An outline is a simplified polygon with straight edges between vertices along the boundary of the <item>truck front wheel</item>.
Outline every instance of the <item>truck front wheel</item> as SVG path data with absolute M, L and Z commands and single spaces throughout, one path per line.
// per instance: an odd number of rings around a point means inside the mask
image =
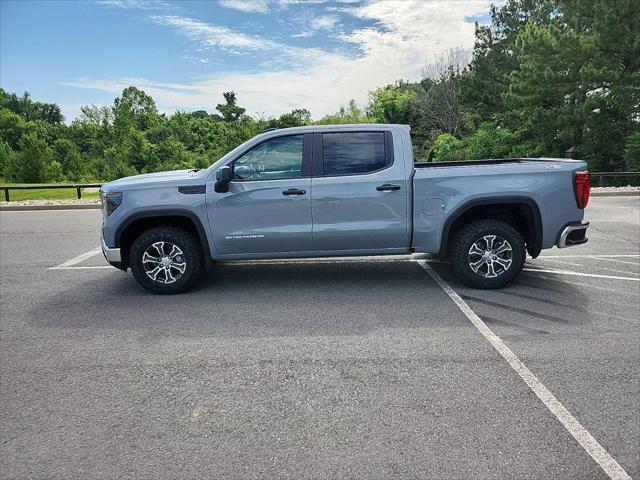
M 472 222 L 460 229 L 454 237 L 451 252 L 451 258 L 455 272 L 464 283 L 474 288 L 487 289 L 499 288 L 507 284 L 520 273 L 524 265 L 526 256 L 525 243 L 522 237 L 511 225 L 497 220 L 487 219 Z
M 134 277 L 141 286 L 154 293 L 163 294 L 172 294 L 181 293 L 191 288 L 198 279 L 203 269 L 203 254 L 198 240 L 191 234 L 183 229 L 167 226 L 158 226 L 145 231 L 132 244 L 129 256 L 129 263 Z

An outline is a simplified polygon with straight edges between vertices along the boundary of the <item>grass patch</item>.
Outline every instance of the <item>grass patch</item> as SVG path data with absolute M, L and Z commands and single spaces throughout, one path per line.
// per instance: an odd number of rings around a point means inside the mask
M 5 200 L 3 187 L 26 186 L 42 186 L 42 189 L 30 190 L 9 190 L 10 202 L 25 200 L 56 200 L 54 199 L 66 200 L 77 199 L 77 193 L 75 188 L 67 188 L 63 189 L 55 188 L 45 188 L 54 184 L 35 184 L 13 183 L 2 183 L 0 186 L 0 202 Z M 99 199 L 99 192 L 95 191 L 86 191 L 86 189 L 81 189 L 82 195 L 82 199 Z

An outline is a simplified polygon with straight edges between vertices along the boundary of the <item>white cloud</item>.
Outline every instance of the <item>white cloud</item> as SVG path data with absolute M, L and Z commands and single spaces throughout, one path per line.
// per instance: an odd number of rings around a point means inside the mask
M 173 6 L 162 0 L 96 0 L 96 3 L 107 6 L 116 7 L 124 9 L 156 10 L 167 9 L 173 9 Z
M 311 27 L 315 29 L 331 29 L 337 24 L 339 19 L 336 15 L 324 15 L 317 17 L 313 18 L 311 22 Z
M 400 2 L 372 1 L 360 6 L 348 6 L 348 13 L 358 18 L 372 22 L 374 26 L 355 30 L 339 38 L 358 47 L 361 53 L 349 56 L 317 49 L 304 49 L 233 31 L 227 28 L 183 17 L 169 16 L 157 17 L 157 22 L 177 29 L 196 43 L 196 48 L 214 48 L 236 53 L 251 52 L 258 57 L 257 71 L 252 73 L 238 72 L 217 73 L 183 84 L 167 84 L 146 79 L 133 79 L 101 80 L 81 79 L 65 84 L 76 87 L 94 89 L 115 93 L 132 84 L 142 88 L 154 97 L 162 110 L 169 111 L 176 109 L 211 109 L 222 100 L 222 92 L 232 90 L 238 94 L 240 104 L 251 113 L 278 115 L 299 107 L 309 108 L 315 118 L 332 112 L 352 98 L 361 104 L 367 101 L 368 92 L 398 79 L 415 80 L 421 78 L 421 70 L 430 59 L 455 47 L 472 48 L 474 40 L 474 26 L 467 18 L 488 13 L 491 0 L 463 1 L 435 0 L 407 0 Z
M 200 21 L 192 18 L 175 15 L 153 16 L 149 17 L 156 23 L 173 28 L 181 34 L 192 40 L 195 49 L 200 51 L 207 50 L 215 51 L 220 50 L 237 55 L 243 55 L 252 54 L 260 56 L 263 60 L 259 63 L 264 68 L 279 68 L 305 65 L 312 60 L 320 61 L 328 55 L 326 51 L 316 48 L 300 48 L 267 39 L 258 35 L 249 35 L 220 26 Z
M 233 9 L 244 12 L 250 12 L 267 13 L 269 10 L 269 2 L 266 0 L 220 0 L 219 2 L 221 6 Z
M 317 4 L 321 4 L 334 2 L 341 3 L 354 3 L 362 0 L 219 0 L 219 5 L 247 13 L 268 13 L 274 6 L 278 9 L 284 9 L 291 5 L 306 4 L 304 5 Z
M 194 94 L 198 93 L 198 89 L 186 84 L 181 84 L 162 82 L 151 81 L 143 78 L 129 77 L 125 77 L 117 80 L 99 80 L 88 78 L 82 78 L 72 81 L 62 83 L 63 85 L 81 88 L 89 88 L 114 93 L 119 93 L 128 86 L 133 85 L 141 86 L 158 91 L 164 90 L 169 91 L 182 91 L 186 93 Z
M 306 28 L 300 33 L 292 36 L 295 37 L 310 37 L 323 30 L 330 31 L 339 24 L 339 17 L 334 14 L 330 14 L 310 18 L 305 20 Z
M 219 48 L 232 53 L 240 54 L 247 51 L 264 50 L 273 49 L 279 45 L 275 43 L 257 36 L 252 36 L 237 32 L 228 28 L 203 22 L 192 18 L 173 15 L 165 15 L 163 16 L 152 16 L 150 19 L 156 23 L 174 28 L 194 41 L 202 46 L 213 48 Z

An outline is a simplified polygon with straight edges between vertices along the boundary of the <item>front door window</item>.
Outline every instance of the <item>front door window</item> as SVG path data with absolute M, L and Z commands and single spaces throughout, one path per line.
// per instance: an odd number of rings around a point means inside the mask
M 233 179 L 243 181 L 276 180 L 302 177 L 303 139 L 303 135 L 294 135 L 296 136 L 279 137 L 268 140 L 255 147 L 234 162 L 233 171 Z

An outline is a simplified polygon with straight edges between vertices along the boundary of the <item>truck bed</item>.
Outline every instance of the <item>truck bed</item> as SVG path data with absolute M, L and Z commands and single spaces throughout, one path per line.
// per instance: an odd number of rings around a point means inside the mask
M 545 219 L 541 248 L 550 248 L 556 244 L 558 233 L 569 220 L 582 220 L 583 212 L 576 204 L 573 182 L 573 172 L 587 169 L 584 161 L 558 158 L 510 158 L 467 161 L 457 161 L 416 164 L 413 177 L 413 217 L 414 225 L 412 246 L 415 252 L 433 253 L 440 252 L 441 245 L 440 240 L 446 232 L 448 224 L 455 220 L 460 212 L 468 208 L 486 203 L 527 205 L 535 215 Z

